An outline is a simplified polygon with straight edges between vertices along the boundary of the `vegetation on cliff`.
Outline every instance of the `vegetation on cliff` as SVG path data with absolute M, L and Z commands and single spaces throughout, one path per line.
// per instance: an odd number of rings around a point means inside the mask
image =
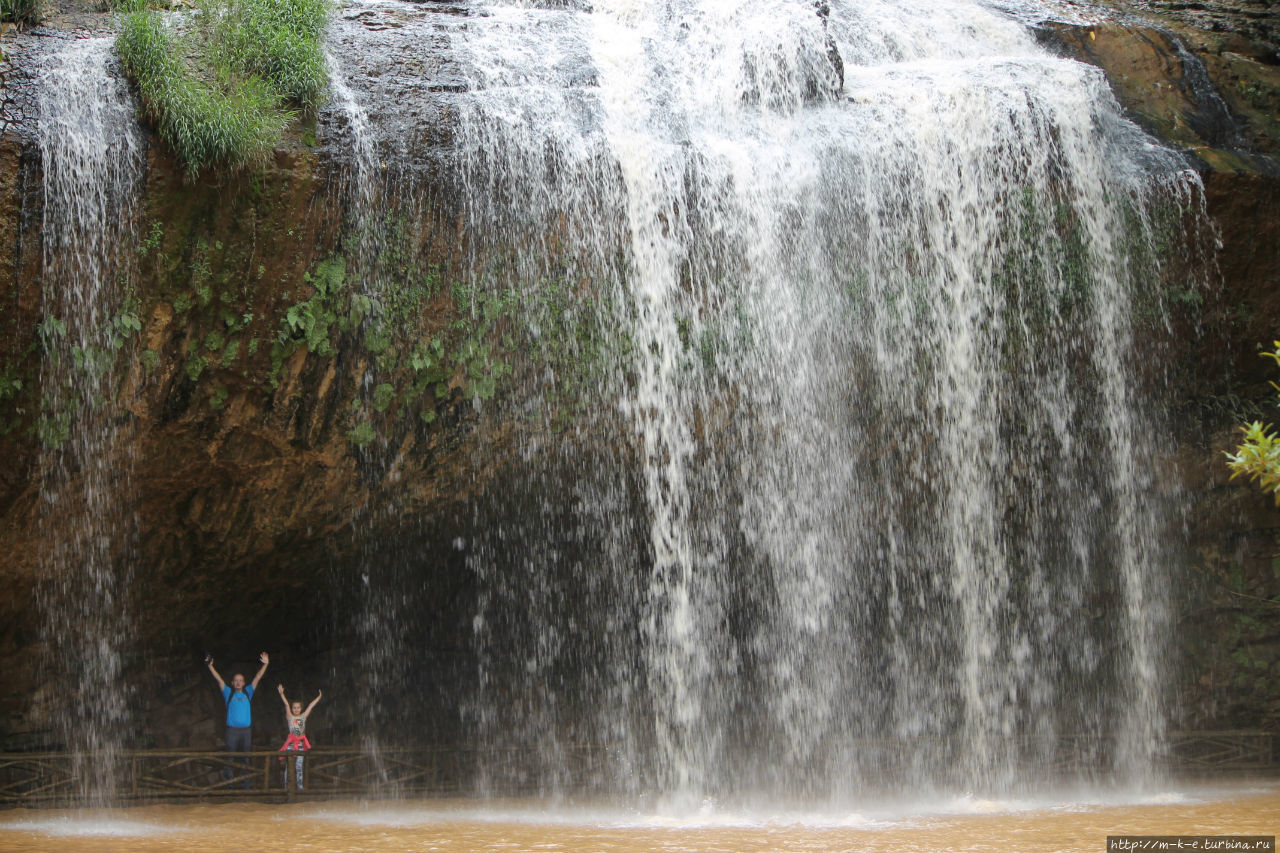
M 1244 438 L 1234 454 L 1228 453 L 1228 464 L 1233 472 L 1233 478 L 1244 474 L 1266 491 L 1275 495 L 1276 503 L 1280 506 L 1280 436 L 1271 425 L 1263 425 L 1261 421 L 1256 421 L 1240 428 Z M 1280 341 L 1273 341 L 1274 351 L 1263 353 L 1263 357 L 1269 358 L 1280 365 Z M 1273 386 L 1280 392 L 1280 384 L 1273 382 Z
M 43 15 L 43 0 L 0 0 L 0 21 L 11 22 L 19 24 L 34 24 L 39 23 Z
M 173 19 L 140 5 L 126 12 L 116 45 L 127 74 L 136 83 L 150 119 L 192 175 L 208 165 L 236 166 L 266 155 L 276 144 L 299 110 L 315 110 L 328 84 L 322 46 L 330 12 L 329 0 L 206 0 L 186 25 L 174 25 Z

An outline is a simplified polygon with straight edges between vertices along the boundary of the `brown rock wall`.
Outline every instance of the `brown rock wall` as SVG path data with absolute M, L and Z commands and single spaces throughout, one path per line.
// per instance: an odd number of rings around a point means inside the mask
M 355 689 L 348 670 L 360 656 L 350 640 L 351 581 L 363 542 L 392 533 L 448 543 L 450 528 L 399 534 L 397 505 L 445 517 L 488 473 L 472 469 L 474 408 L 457 393 L 430 398 L 436 417 L 430 424 L 396 406 L 376 412 L 369 401 L 368 376 L 392 382 L 405 371 L 395 359 L 376 361 L 359 329 L 330 333 L 331 352 L 321 355 L 295 339 L 274 359 L 288 310 L 314 297 L 316 267 L 341 253 L 345 210 L 343 163 L 325 160 L 323 143 L 308 146 L 298 134 L 266 163 L 235 173 L 189 180 L 154 139 L 148 155 L 143 196 L 125 266 L 142 327 L 116 359 L 118 386 L 111 416 L 126 435 L 120 501 L 129 505 L 136 531 L 111 556 L 130 583 L 134 649 L 145 649 L 148 659 L 126 661 L 141 743 L 205 746 L 217 730 L 212 682 L 196 665 L 205 650 L 245 654 L 260 646 L 285 653 L 271 678 L 317 680 L 315 660 L 336 686 Z M 0 369 L 22 377 L 22 392 L 0 402 L 0 599 L 0 749 L 56 745 L 38 685 L 48 680 L 40 632 L 41 554 L 59 533 L 57 516 L 42 518 L 42 448 L 31 432 L 44 388 L 35 328 L 42 318 L 40 171 L 29 118 L 8 105 L 30 102 L 32 79 L 6 91 L 0 167 Z M 457 221 L 447 204 L 429 205 L 442 216 L 423 222 L 414 247 L 414 265 L 457 243 Z M 398 331 L 410 336 L 448 325 L 452 303 L 439 300 Z M 186 732 L 196 722 L 169 706 L 203 695 L 197 734 Z M 361 419 L 373 425 L 376 438 L 365 448 L 348 435 Z M 17 65 L 37 49 L 39 36 L 28 35 L 10 54 Z M 330 650 L 335 636 L 347 636 L 345 653 Z M 416 470 L 412 480 L 396 476 L 406 463 Z M 73 471 L 66 492 L 81 488 Z M 195 687 L 183 680 L 196 667 Z

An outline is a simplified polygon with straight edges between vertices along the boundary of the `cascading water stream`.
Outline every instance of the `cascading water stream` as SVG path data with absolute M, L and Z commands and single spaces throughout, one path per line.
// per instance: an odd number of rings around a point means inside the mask
M 344 70 L 331 52 L 326 52 L 325 59 L 332 92 L 332 103 L 343 116 L 349 138 L 348 147 L 351 157 L 349 185 L 347 193 L 352 211 L 351 215 L 358 223 L 363 218 L 369 216 L 375 205 L 375 192 L 378 187 L 376 174 L 378 166 L 367 110 L 346 82 Z
M 512 500 L 500 529 L 480 532 L 471 561 L 491 591 L 476 622 L 485 690 L 505 673 L 510 683 L 483 705 L 482 737 L 553 745 L 565 734 L 614 743 L 634 785 L 690 794 L 749 789 L 837 793 L 875 782 L 1004 787 L 1052 762 L 1055 738 L 1089 735 L 1097 770 L 1150 773 L 1166 712 L 1159 686 L 1166 616 L 1160 590 L 1177 549 L 1169 494 L 1155 499 L 1145 443 L 1160 414 L 1140 393 L 1135 323 L 1161 328 L 1161 283 L 1196 273 L 1160 265 L 1156 219 L 1184 217 L 1198 179 L 1125 120 L 1098 71 L 1043 52 L 1020 22 L 975 2 L 877 3 L 706 0 L 659 4 L 604 0 L 585 8 L 492 2 L 449 31 L 468 91 L 456 99 L 456 153 L 476 279 L 494 286 L 494 257 L 512 260 L 498 286 L 518 286 L 532 302 L 547 279 L 593 282 L 597 311 L 619 336 L 605 363 L 587 394 L 603 421 L 630 433 L 630 450 L 604 452 L 606 463 L 538 488 L 536 505 Z M 564 539 L 567 513 L 579 537 L 614 526 L 630 502 L 644 518 L 641 549 L 625 535 L 595 534 L 592 592 L 577 606 L 564 586 L 564 552 L 519 545 Z M 555 374 L 519 391 L 522 404 L 567 380 Z M 636 616 L 639 632 L 617 631 L 619 614 Z M 584 607 L 609 612 L 595 631 Z
M 39 136 L 43 174 L 43 318 L 39 333 L 44 350 L 39 436 L 45 449 L 41 463 L 43 541 L 55 544 L 41 556 L 47 584 L 41 597 L 45 635 L 56 658 L 51 661 L 55 728 L 62 742 L 78 754 L 80 793 L 89 802 L 110 801 L 114 788 L 115 756 L 125 736 L 128 719 L 122 662 L 131 630 L 129 592 L 135 519 L 133 509 L 132 446 L 128 416 L 117 408 L 117 394 L 122 377 L 120 352 L 140 325 L 128 288 L 128 250 L 132 247 L 133 211 L 146 147 L 135 117 L 136 107 L 121 76 L 114 72 L 110 38 L 67 40 L 43 60 L 39 90 Z
M 403 105 L 391 106 L 398 126 L 390 126 L 386 106 L 374 93 L 356 91 L 338 54 L 369 35 L 359 25 L 344 28 L 337 24 L 326 57 L 332 95 L 331 108 L 341 116 L 332 146 L 346 175 L 341 200 L 343 205 L 342 286 L 351 290 L 360 306 L 350 318 L 355 336 L 362 339 L 369 357 L 359 362 L 357 398 L 366 412 L 378 411 L 376 376 L 387 342 L 374 343 L 389 325 L 388 314 L 405 308 L 408 298 L 396 289 L 405 285 L 407 257 L 415 240 L 431 238 L 417 227 L 424 218 L 416 170 L 423 165 L 405 154 L 423 128 L 400 112 Z M 415 672 L 418 654 L 405 635 L 405 626 L 413 622 L 412 599 L 420 584 L 413 574 L 421 556 L 393 540 L 376 543 L 373 531 L 399 525 L 408 540 L 416 521 L 392 500 L 354 507 L 350 520 L 354 538 L 367 543 L 354 570 L 358 583 L 354 626 L 360 650 L 356 690 L 366 699 L 360 703 L 360 743 L 369 755 L 384 794 L 395 793 L 395 762 L 386 758 L 385 747 L 397 745 L 394 734 L 404 714 L 393 699 Z M 381 47 L 353 63 L 367 68 L 370 61 L 396 69 L 404 63 L 397 50 L 416 51 L 413 39 L 425 34 L 414 31 L 398 48 Z M 394 456 L 396 451 L 379 436 L 359 458 L 371 471 L 379 466 L 368 458 Z M 341 14 L 344 19 L 360 21 L 368 8 L 354 2 Z M 396 5 L 370 4 L 395 13 Z M 394 493 L 395 474 L 391 476 L 388 491 Z M 375 105 L 385 112 L 370 115 Z M 425 298 L 419 288 L 413 297 Z

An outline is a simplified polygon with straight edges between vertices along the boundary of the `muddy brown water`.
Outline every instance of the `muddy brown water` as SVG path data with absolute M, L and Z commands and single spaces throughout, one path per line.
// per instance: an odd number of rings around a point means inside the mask
M 568 805 L 534 801 L 478 801 L 329 802 L 285 805 L 255 804 L 162 805 L 98 811 L 16 810 L 0 813 L 0 850 L 120 853 L 167 851 L 222 853 L 229 850 L 293 851 L 357 853 L 361 851 L 683 851 L 739 853 L 752 851 L 1105 851 L 1107 835 L 1275 835 L 1280 827 L 1280 780 L 1268 780 L 1135 792 L 1099 792 L 1022 800 L 989 800 L 968 796 L 812 811 L 758 811 L 703 804 L 687 809 L 600 804 Z

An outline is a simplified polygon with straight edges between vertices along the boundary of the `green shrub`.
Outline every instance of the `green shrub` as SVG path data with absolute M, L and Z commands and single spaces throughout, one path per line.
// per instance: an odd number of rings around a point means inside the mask
M 126 71 L 137 85 L 148 114 L 159 132 L 192 174 L 211 164 L 239 165 L 269 152 L 293 116 L 279 106 L 279 98 L 259 80 L 250 78 L 235 86 L 217 86 L 194 76 L 183 61 L 184 48 L 180 39 L 166 27 L 158 12 L 140 11 L 126 15 L 116 44 Z
M 243 74 L 254 75 L 271 82 L 276 92 L 291 102 L 308 109 L 318 106 L 328 82 L 323 53 L 322 41 L 329 14 L 328 4 L 317 0 L 232 0 L 218 28 L 217 46 L 221 54 L 221 62 Z
M 357 447 L 363 447 L 376 440 L 378 436 L 372 425 L 367 422 L 361 422 L 352 429 L 348 431 L 347 438 L 350 443 Z
M 373 398 L 374 408 L 379 412 L 385 412 L 393 401 L 395 396 L 395 390 L 394 386 L 388 383 L 381 383 L 375 388 Z
M 1238 446 L 1235 454 L 1227 453 L 1228 465 L 1233 472 L 1232 478 L 1243 475 L 1256 482 L 1264 491 L 1274 494 L 1276 505 L 1280 505 L 1280 437 L 1269 424 L 1265 426 L 1258 420 L 1240 427 L 1243 437 L 1242 443 Z M 1274 341 L 1274 351 L 1261 354 L 1280 365 L 1280 341 Z M 1272 382 L 1273 387 L 1280 391 L 1280 384 Z
M 157 129 L 192 174 L 211 164 L 237 166 L 267 154 L 297 115 L 297 108 L 310 109 L 317 107 L 328 83 L 321 46 L 330 11 L 329 0 L 208 0 L 200 8 L 194 24 L 182 35 L 167 26 L 161 14 L 129 3 L 116 44 L 125 70 L 137 85 L 148 114 Z
M 32 25 L 40 22 L 43 16 L 43 0 L 0 0 L 0 21 L 8 21 L 23 25 Z

